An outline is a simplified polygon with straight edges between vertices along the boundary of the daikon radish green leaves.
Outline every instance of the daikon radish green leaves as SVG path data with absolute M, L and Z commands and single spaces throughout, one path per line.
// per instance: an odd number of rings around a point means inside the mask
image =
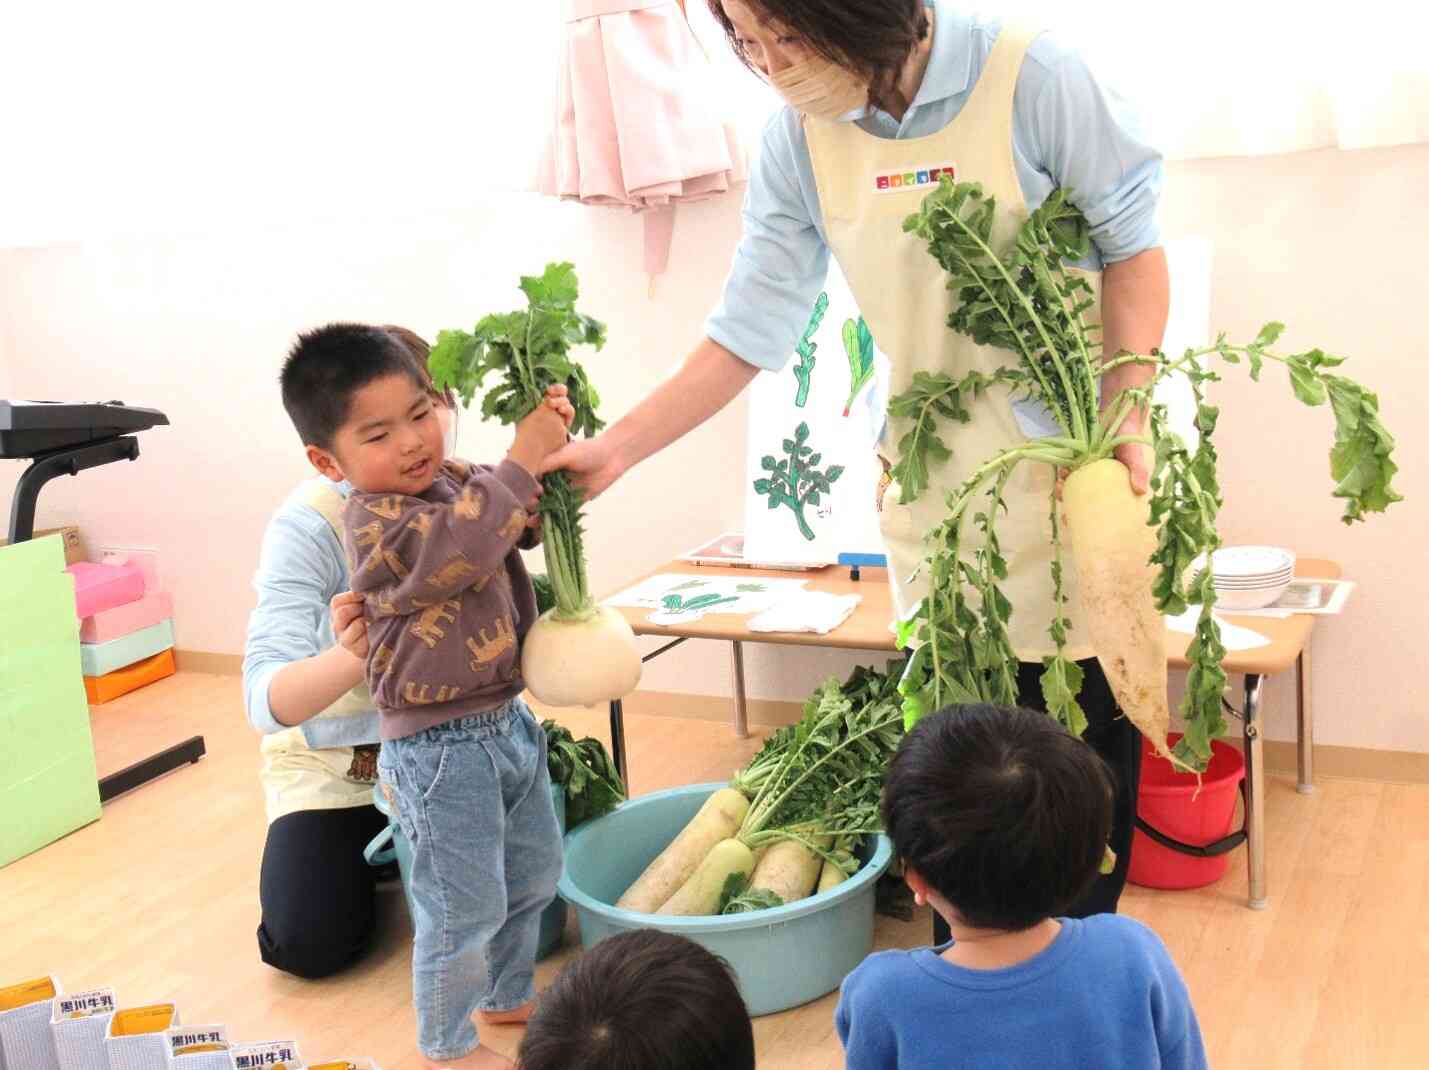
M 1328 466 L 1348 524 L 1401 500 L 1392 486 L 1394 440 L 1380 419 L 1377 396 L 1334 371 L 1344 360 L 1318 349 L 1286 355 L 1273 351 L 1284 327 L 1271 322 L 1246 346 L 1225 341 L 1180 355 L 1103 353 L 1099 330 L 1086 319 L 1095 302 L 1089 284 L 1068 266 L 1091 252 L 1087 222 L 1059 189 L 1031 214 L 1009 249 L 993 248 L 994 203 L 977 184 L 944 181 L 904 223 L 945 270 L 958 303 L 948 322 L 955 332 L 1015 354 L 1008 366 L 991 377 L 921 376 L 890 402 L 890 412 L 910 421 L 894 471 L 907 502 L 927 491 L 930 468 L 951 455 L 939 425 L 972 418 L 966 406 L 994 381 L 1044 405 L 1058 425 L 1058 434 L 1022 443 L 984 460 L 950 497 L 948 518 L 928 535 L 925 571 L 931 591 L 900 629 L 901 643 L 916 646 L 900 685 L 907 723 L 953 702 L 1015 702 L 1016 655 L 1007 641 L 1007 622 L 1017 610 L 1000 592 L 1008 568 L 994 537 L 1008 479 L 1024 461 L 1070 471 L 1063 495 L 1066 511 L 1049 502 L 1056 553 L 1048 583 L 1053 609 L 1048 629 L 1057 653 L 1045 659 L 1042 685 L 1049 712 L 1078 733 L 1086 720 L 1076 701 L 1082 672 L 1064 653 L 1070 623 L 1063 594 L 1063 541 L 1068 539 L 1092 642 L 1122 709 L 1160 751 L 1166 753 L 1165 640 L 1161 615 L 1201 606 L 1182 714 L 1186 727 L 1174 757 L 1182 766 L 1204 769 L 1212 741 L 1226 731 L 1221 709 L 1225 680 L 1211 578 L 1186 582 L 1190 562 L 1220 545 L 1215 522 L 1222 501 L 1214 436 L 1219 412 L 1205 401 L 1204 387 L 1220 377 L 1205 361 L 1247 365 L 1253 381 L 1272 363 L 1283 365 L 1296 398 L 1313 408 L 1330 404 L 1336 428 Z M 1166 410 L 1152 401 L 1155 383 L 1182 372 L 1194 388 L 1199 445 L 1191 451 L 1169 428 Z M 1153 447 L 1155 466 L 1149 500 L 1131 497 L 1126 473 L 1113 458 L 1118 447 L 1133 441 Z M 1101 399 L 1098 383 L 1109 371 L 1133 363 L 1153 369 L 1150 385 Z M 1125 437 L 1121 430 L 1134 408 L 1149 411 L 1149 434 Z M 976 547 L 965 536 L 971 523 L 984 535 Z
M 567 728 L 548 718 L 541 723 L 548 743 L 547 760 L 548 770 L 552 783 L 561 788 L 565 798 L 565 827 L 568 832 L 586 821 L 600 817 L 614 809 L 627 798 L 624 783 L 609 754 L 601 742 L 590 736 L 576 740 Z

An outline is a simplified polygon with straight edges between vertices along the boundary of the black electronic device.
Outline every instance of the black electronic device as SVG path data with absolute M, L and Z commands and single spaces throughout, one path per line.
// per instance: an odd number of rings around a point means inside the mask
M 52 451 L 131 434 L 170 422 L 164 414 L 154 409 L 128 406 L 118 401 L 98 403 L 71 403 L 0 400 L 0 458 L 27 458 Z
M 135 460 L 139 454 L 138 441 L 132 434 L 169 421 L 159 410 L 127 406 L 117 401 L 98 403 L 70 403 L 0 400 L 0 459 L 31 459 L 31 465 L 21 476 L 15 490 L 7 538 L 12 544 L 32 537 L 35 507 L 39 491 L 49 479 L 120 460 Z

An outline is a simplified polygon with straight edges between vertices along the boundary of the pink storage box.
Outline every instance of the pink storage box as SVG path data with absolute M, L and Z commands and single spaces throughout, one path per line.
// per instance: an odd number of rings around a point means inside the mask
M 80 638 L 83 643 L 96 644 L 124 637 L 155 625 L 173 616 L 172 596 L 167 592 L 151 591 L 137 601 L 99 612 L 81 621 Z
M 143 572 L 135 565 L 108 565 L 81 562 L 68 566 L 67 571 L 74 577 L 77 613 L 81 620 L 99 613 L 140 600 L 145 595 L 145 582 Z

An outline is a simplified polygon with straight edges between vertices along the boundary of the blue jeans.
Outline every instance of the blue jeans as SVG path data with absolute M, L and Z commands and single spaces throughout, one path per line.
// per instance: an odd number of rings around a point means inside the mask
M 408 737 L 383 742 L 378 764 L 380 778 L 413 851 L 409 879 L 414 918 L 413 988 L 420 1050 L 428 1059 L 457 1059 L 475 1049 L 479 1041 L 471 1016 L 476 1009 L 499 1011 L 517 1007 L 534 997 L 534 968 L 541 914 L 554 897 L 562 865 L 562 842 L 551 799 L 544 733 L 526 704 L 518 698 L 492 711 L 457 719 Z

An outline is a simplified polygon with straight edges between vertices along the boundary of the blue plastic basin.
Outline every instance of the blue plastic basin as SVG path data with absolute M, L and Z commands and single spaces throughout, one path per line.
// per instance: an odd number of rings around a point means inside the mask
M 391 809 L 379 785 L 373 792 L 375 805 L 389 820 L 389 825 L 368 844 L 364 854 L 370 865 L 383 867 L 395 859 L 398 865 L 410 917 L 411 911 L 409 877 L 411 862 L 411 848 L 400 826 L 391 820 Z M 567 908 L 565 903 L 558 895 L 541 915 L 537 959 L 544 958 L 559 947 L 566 921 Z M 564 791 L 557 785 L 551 784 L 552 798 L 560 829 L 565 832 L 565 804 Z
M 860 871 L 836 888 L 781 907 L 735 915 L 708 917 L 670 917 L 631 912 L 612 905 L 723 783 L 707 783 L 653 793 L 624 803 L 611 813 L 566 835 L 565 866 L 558 893 L 576 908 L 585 949 L 616 933 L 651 928 L 684 935 L 726 959 L 734 970 L 751 1016 L 778 1012 L 817 999 L 837 988 L 845 976 L 872 950 L 876 881 L 892 860 L 892 845 L 885 835 L 865 840 Z

